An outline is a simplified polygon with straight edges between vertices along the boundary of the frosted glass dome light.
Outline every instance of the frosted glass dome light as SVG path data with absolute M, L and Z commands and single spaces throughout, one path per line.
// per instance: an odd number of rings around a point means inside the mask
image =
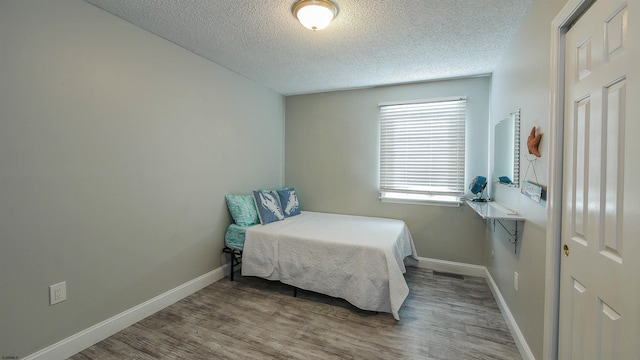
M 293 12 L 303 26 L 311 30 L 320 30 L 326 28 L 333 19 L 334 19 L 338 12 L 337 8 L 330 0 L 301 0 L 296 3 L 293 8 Z

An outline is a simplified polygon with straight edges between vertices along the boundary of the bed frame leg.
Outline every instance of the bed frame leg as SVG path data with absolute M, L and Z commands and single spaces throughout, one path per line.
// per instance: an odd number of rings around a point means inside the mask
M 242 256 L 242 251 L 230 248 L 225 246 L 223 249 L 223 253 L 225 253 L 229 254 L 231 258 L 230 271 L 230 281 L 234 281 L 234 272 L 236 265 L 237 265 L 241 264 L 240 259 Z
M 235 266 L 234 261 L 235 263 L 235 258 L 234 254 L 231 254 L 231 262 L 230 277 L 230 281 L 233 282 L 234 280 L 234 270 Z

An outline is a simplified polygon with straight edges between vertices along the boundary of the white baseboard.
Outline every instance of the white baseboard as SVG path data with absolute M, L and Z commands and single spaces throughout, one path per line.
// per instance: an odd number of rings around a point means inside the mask
M 184 298 L 221 279 L 225 276 L 227 265 L 222 266 L 174 288 L 147 301 L 88 328 L 59 342 L 26 357 L 23 360 L 65 359 L 87 348 L 166 307 Z
M 507 325 L 511 333 L 523 359 L 528 360 L 536 360 L 525 339 L 508 307 L 488 269 L 485 268 L 485 278 L 504 317 Z
M 438 271 L 452 273 L 462 275 L 481 277 L 485 277 L 485 266 L 462 263 L 436 259 L 420 257 L 418 265 L 419 268 L 425 268 Z

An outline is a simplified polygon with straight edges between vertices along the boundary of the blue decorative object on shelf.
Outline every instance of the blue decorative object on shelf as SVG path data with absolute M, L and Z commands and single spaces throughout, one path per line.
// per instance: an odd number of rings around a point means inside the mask
M 499 178 L 499 182 L 505 184 L 511 184 L 512 182 L 510 178 L 506 176 L 500 176 Z
M 482 195 L 485 189 L 487 184 L 486 177 L 482 176 L 477 176 L 477 177 L 473 179 L 469 186 L 470 191 L 475 195 L 477 195 L 477 197 L 471 200 L 475 201 L 479 201 L 483 202 L 487 200 L 482 197 Z

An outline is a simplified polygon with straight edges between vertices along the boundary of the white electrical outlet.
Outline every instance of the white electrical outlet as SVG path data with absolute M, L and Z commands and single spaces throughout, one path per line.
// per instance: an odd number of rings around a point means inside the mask
M 514 287 L 517 292 L 519 289 L 519 276 L 518 272 L 514 272 Z
M 50 299 L 50 305 L 53 305 L 66 300 L 66 282 L 60 282 L 62 283 L 55 284 L 50 286 L 49 288 L 50 292 L 49 291 Z

